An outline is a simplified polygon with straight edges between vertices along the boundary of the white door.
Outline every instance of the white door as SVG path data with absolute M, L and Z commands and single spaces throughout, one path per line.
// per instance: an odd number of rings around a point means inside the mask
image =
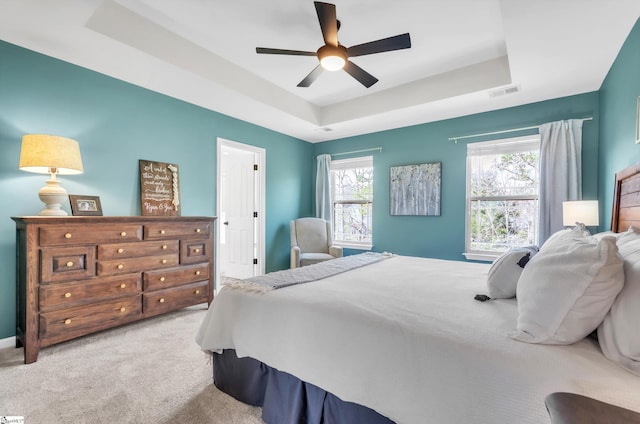
M 222 139 L 218 140 L 218 276 L 238 278 L 248 278 L 264 272 L 263 238 L 261 234 L 264 227 L 264 204 L 260 188 L 263 174 L 260 166 L 263 161 L 264 153 L 252 146 L 248 146 Z

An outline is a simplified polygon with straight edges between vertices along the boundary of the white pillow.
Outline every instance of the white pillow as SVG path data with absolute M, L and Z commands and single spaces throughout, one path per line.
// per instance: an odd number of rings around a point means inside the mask
M 594 234 L 593 235 L 596 239 L 600 239 L 607 236 L 611 236 L 617 238 L 615 239 L 619 239 L 624 233 L 616 233 L 612 231 L 605 231 L 607 232 L 602 232 Z
M 532 343 L 555 344 L 571 344 L 580 340 L 597 328 L 607 313 L 616 296 L 622 288 L 624 280 L 623 268 L 614 237 L 604 237 L 598 240 L 587 234 L 579 226 L 571 230 L 565 230 L 551 237 L 544 245 L 523 271 L 517 286 L 518 312 L 517 332 L 510 335 L 517 340 Z
M 587 237 L 591 235 L 584 225 L 577 223 L 574 227 L 561 230 L 558 231 L 549 236 L 549 237 L 543 244 L 540 249 L 540 250 L 544 249 L 547 245 L 554 246 L 554 240 L 557 238 L 569 237 L 570 235 Z
M 525 247 L 518 247 L 511 249 L 503 254 L 494 261 L 488 273 L 487 284 L 490 298 L 505 299 L 516 297 L 516 291 L 517 283 L 525 266 L 529 261 L 538 251 L 537 246 L 527 246 Z
M 640 234 L 638 229 L 631 228 L 626 232 L 622 233 L 617 242 L 620 254 L 624 262 L 624 269 L 625 281 L 623 289 L 617 297 L 603 322 L 598 329 L 598 339 L 602 350 L 606 357 L 620 364 L 635 374 L 640 375 L 640 311 Z

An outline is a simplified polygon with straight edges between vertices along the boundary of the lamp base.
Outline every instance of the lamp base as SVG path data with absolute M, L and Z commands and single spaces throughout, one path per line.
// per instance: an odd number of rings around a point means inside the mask
M 46 185 L 39 190 L 39 197 L 42 202 L 45 203 L 45 208 L 39 212 L 39 216 L 64 216 L 68 215 L 67 212 L 61 209 L 62 203 L 68 199 L 67 191 L 61 186 L 59 181 L 55 179 L 50 179 L 46 181 Z

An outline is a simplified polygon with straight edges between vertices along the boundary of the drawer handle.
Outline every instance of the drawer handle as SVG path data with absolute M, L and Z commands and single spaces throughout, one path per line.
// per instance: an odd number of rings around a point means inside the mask
M 165 281 L 165 277 L 160 277 L 160 281 L 163 282 Z
M 120 286 L 120 288 L 124 289 L 125 287 L 126 289 L 126 284 L 124 283 L 123 282 Z
M 199 270 L 195 272 L 195 275 L 200 275 L 201 274 L 201 270 L 200 272 Z
M 165 250 L 169 247 L 166 245 L 162 245 L 162 249 Z
M 72 235 L 71 233 L 67 233 L 63 236 L 67 239 L 69 239 L 73 236 Z
M 200 294 L 200 290 L 198 289 L 196 289 L 195 292 L 196 295 Z
M 125 307 L 121 307 L 120 310 L 120 312 L 124 313 L 125 311 L 126 313 L 126 308 Z
M 199 229 L 198 227 L 195 231 L 196 233 L 200 233 L 201 231 L 200 227 Z
M 71 324 L 71 319 L 65 319 L 64 324 L 67 325 Z
M 194 253 L 200 253 L 200 249 L 198 248 L 197 247 L 194 251 L 196 252 Z
M 117 253 L 124 253 L 124 249 L 123 248 L 119 248 L 117 251 Z
M 159 301 L 160 303 L 164 303 L 165 301 L 165 299 L 164 298 L 160 298 Z
M 72 261 L 68 261 L 66 264 L 67 267 L 73 267 L 74 263 Z
M 163 234 L 161 235 L 165 234 L 165 230 L 160 230 L 160 234 Z
M 73 295 L 72 294 L 68 292 L 64 294 L 64 295 L 65 298 L 69 298 Z
M 117 267 L 117 269 L 122 270 L 124 267 L 124 265 L 122 264 L 118 264 Z
M 167 259 L 162 259 L 161 263 L 164 264 L 168 263 L 167 262 Z
M 119 234 L 123 237 L 124 237 L 128 234 L 124 231 Z

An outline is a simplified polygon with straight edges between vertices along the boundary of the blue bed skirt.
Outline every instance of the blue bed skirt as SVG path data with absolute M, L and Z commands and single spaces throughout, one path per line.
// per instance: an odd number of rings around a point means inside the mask
M 220 354 L 213 354 L 213 374 L 214 384 L 222 391 L 242 402 L 250 405 L 262 407 L 262 418 L 268 424 L 389 424 L 395 423 L 371 409 L 354 403 L 343 401 L 334 395 L 284 372 L 279 371 L 251 358 L 238 358 L 233 350 L 225 350 Z

